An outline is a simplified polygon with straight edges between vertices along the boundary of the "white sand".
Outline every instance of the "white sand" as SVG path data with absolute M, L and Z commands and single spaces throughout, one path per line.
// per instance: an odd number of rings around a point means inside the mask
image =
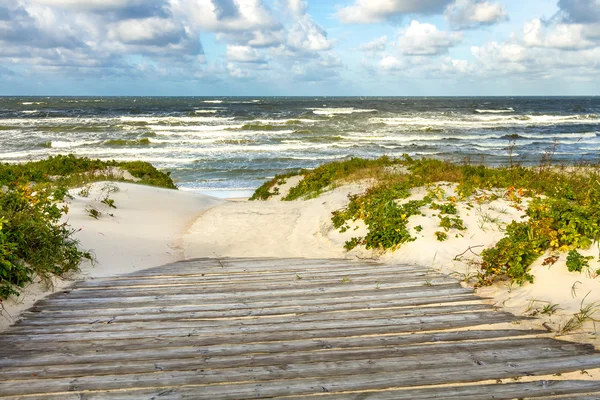
M 72 190 L 73 200 L 68 201 L 70 210 L 66 218 L 71 227 L 81 230 L 74 235 L 80 240 L 82 249 L 92 250 L 98 260 L 94 266 L 87 262 L 81 265 L 81 272 L 72 279 L 107 277 L 161 265 L 183 259 L 182 236 L 187 230 L 207 209 L 222 204 L 222 200 L 194 193 L 157 188 L 127 183 L 109 184 L 116 186 L 119 191 L 108 195 L 115 202 L 116 210 L 100 202 L 106 194 L 107 183 L 97 183 L 92 185 L 88 197 L 82 197 L 79 190 Z M 0 319 L 0 330 L 4 329 L 14 321 L 22 310 L 27 309 L 38 299 L 52 292 L 37 284 L 29 286 L 19 298 L 4 302 L 4 310 Z M 89 216 L 88 207 L 95 207 L 102 214 L 97 220 Z M 66 286 L 71 282 L 57 280 L 55 284 L 56 291 Z
M 307 257 L 372 258 L 394 263 L 412 263 L 422 265 L 463 280 L 477 273 L 475 262 L 479 260 L 478 254 L 504 236 L 504 227 L 513 220 L 520 220 L 524 213 L 508 200 L 500 199 L 480 204 L 473 201 L 471 207 L 458 203 L 457 209 L 467 228 L 464 232 L 449 230 L 447 241 L 439 242 L 434 235 L 434 231 L 444 231 L 439 226 L 438 211 L 423 208 L 426 217 L 411 217 L 408 226 L 412 229 L 419 224 L 423 229 L 421 233 L 412 232 L 418 239 L 393 252 L 380 253 L 359 248 L 347 253 L 343 247 L 346 240 L 366 233 L 366 227 L 359 221 L 343 234 L 333 228 L 330 213 L 347 205 L 349 194 L 363 192 L 366 186 L 357 184 L 344 186 L 323 194 L 317 198 L 304 201 L 283 202 L 278 200 L 299 180 L 292 178 L 280 188 L 281 195 L 264 202 L 226 201 L 197 194 L 119 183 L 120 191 L 110 195 L 118 208 L 114 210 L 98 202 L 103 184 L 96 184 L 89 197 L 75 196 L 70 205 L 69 222 L 74 228 L 83 228 L 77 235 L 84 249 L 93 249 L 98 259 L 97 266 L 83 265 L 81 276 L 92 278 L 121 274 L 164 264 L 185 258 L 206 257 Z M 480 294 L 490 298 L 490 302 L 517 315 L 534 314 L 542 318 L 528 323 L 531 328 L 543 329 L 542 323 L 556 331 L 584 305 L 600 302 L 600 279 L 588 274 L 568 272 L 565 264 L 566 254 L 562 254 L 560 260 L 551 267 L 541 266 L 543 257 L 531 268 L 536 283 L 517 286 L 500 283 L 479 290 Z M 7 302 L 5 306 L 12 318 L 46 293 L 37 286 L 29 289 L 22 304 Z M 588 321 L 573 339 L 597 344 L 593 322 Z M 454 184 L 440 184 L 440 203 L 446 202 L 448 196 L 454 195 Z M 582 254 L 595 256 L 590 262 L 593 271 L 600 268 L 597 249 L 596 245 Z M 85 210 L 91 204 L 104 214 L 98 220 L 91 218 Z M 554 315 L 543 315 L 539 312 L 547 304 L 557 304 L 558 310 Z M 411 199 L 423 198 L 425 188 L 413 190 Z M 1 328 L 7 325 L 12 319 L 0 319 Z M 526 209 L 526 199 L 523 199 L 522 209 Z

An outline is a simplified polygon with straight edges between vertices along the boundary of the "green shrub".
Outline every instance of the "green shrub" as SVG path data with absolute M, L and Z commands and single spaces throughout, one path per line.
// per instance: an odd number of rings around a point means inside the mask
M 31 282 L 36 276 L 48 283 L 51 276 L 56 275 L 61 276 L 68 272 L 77 270 L 83 259 L 92 259 L 91 254 L 77 249 L 78 242 L 72 237 L 73 231 L 64 223 L 60 223 L 60 218 L 67 209 L 58 207 L 52 198 L 50 188 L 38 188 L 34 191 L 29 186 L 18 186 L 0 193 L 0 261 L 0 299 L 6 299 L 9 295 L 18 295 L 18 289 Z
M 463 201 L 474 195 L 474 202 L 490 201 L 503 197 L 512 203 L 515 208 L 522 209 L 522 197 L 532 198 L 526 210 L 528 220 L 512 223 L 506 227 L 506 236 L 493 247 L 482 252 L 482 267 L 481 284 L 489 284 L 499 277 L 507 277 L 518 283 L 532 281 L 533 277 L 528 271 L 531 264 L 547 250 L 565 251 L 569 249 L 585 248 L 600 238 L 600 175 L 598 166 L 571 167 L 573 171 L 544 166 L 533 168 L 512 165 L 508 167 L 494 168 L 478 165 L 460 165 L 433 159 L 416 160 L 406 156 L 401 161 L 384 158 L 376 160 L 354 159 L 326 164 L 311 171 L 303 171 L 304 179 L 295 187 L 291 189 L 285 200 L 291 200 L 319 193 L 334 182 L 353 176 L 360 178 L 376 178 L 379 182 L 363 194 L 351 197 L 348 206 L 333 213 L 332 220 L 334 227 L 343 231 L 349 228 L 348 221 L 363 220 L 369 229 L 365 237 L 354 238 L 345 245 L 348 250 L 362 244 L 369 248 L 396 250 L 405 242 L 415 240 L 406 229 L 408 218 L 420 214 L 419 208 L 429 204 L 443 214 L 455 215 L 457 211 L 455 204 L 432 204 L 435 196 L 431 193 L 418 200 L 401 205 L 397 202 L 409 196 L 410 189 L 440 182 L 457 182 L 457 193 Z M 452 229 L 465 230 L 464 222 L 458 217 L 440 216 L 440 225 L 447 231 Z M 402 165 L 411 172 L 407 175 L 379 174 L 375 172 L 389 165 Z M 503 189 L 503 193 L 488 193 L 492 189 Z
M 268 200 L 271 196 L 279 194 L 277 190 L 270 191 L 274 186 L 279 184 L 283 184 L 287 178 L 298 175 L 301 172 L 296 171 L 283 174 L 279 174 L 259 187 L 255 191 L 249 200 L 253 201 L 256 200 Z
M 570 272 L 582 272 L 583 268 L 589 268 L 589 260 L 594 258 L 590 256 L 585 257 L 580 254 L 577 250 L 571 250 L 568 254 L 566 262 L 567 267 Z
M 306 196 L 318 194 L 327 187 L 337 180 L 343 179 L 358 171 L 373 168 L 380 168 L 399 163 L 399 161 L 391 159 L 385 156 L 374 160 L 369 159 L 353 158 L 349 160 L 329 163 L 321 166 L 313 170 L 304 170 L 300 173 L 305 177 L 298 185 L 290 189 L 289 193 L 283 200 L 288 201 L 295 200 Z
M 161 172 L 147 162 L 135 161 L 104 161 L 83 157 L 79 157 L 69 154 L 48 157 L 48 159 L 20 164 L 0 164 L 0 185 L 12 186 L 18 184 L 27 184 L 31 182 L 39 183 L 50 183 L 56 186 L 75 187 L 89 182 L 103 180 L 108 177 L 100 173 L 110 167 L 117 167 L 129 172 L 135 177 L 141 179 L 140 183 L 164 188 L 177 189 L 168 172 Z

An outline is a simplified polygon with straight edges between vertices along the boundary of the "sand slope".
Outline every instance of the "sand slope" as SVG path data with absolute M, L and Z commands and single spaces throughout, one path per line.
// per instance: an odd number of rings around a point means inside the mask
M 90 185 L 88 194 L 83 197 L 85 190 L 75 189 L 70 192 L 74 199 L 67 201 L 70 210 L 65 219 L 72 228 L 80 230 L 74 235 L 81 243 L 81 249 L 91 250 L 95 254 L 97 261 L 94 266 L 88 262 L 82 264 L 80 273 L 74 275 L 72 279 L 92 278 L 123 274 L 172 262 L 183 259 L 182 236 L 205 210 L 223 203 L 222 200 L 199 194 L 126 183 L 111 183 L 101 182 Z M 0 318 L 0 330 L 11 324 L 21 311 L 31 306 L 38 299 L 53 291 L 34 283 L 26 288 L 23 295 L 16 299 L 10 299 L 4 303 L 4 310 Z M 100 202 L 107 195 L 115 202 L 116 210 Z M 98 219 L 91 218 L 88 212 L 91 206 L 101 213 Z M 65 287 L 70 281 L 55 280 L 55 290 Z M 119 191 L 110 193 L 114 188 Z

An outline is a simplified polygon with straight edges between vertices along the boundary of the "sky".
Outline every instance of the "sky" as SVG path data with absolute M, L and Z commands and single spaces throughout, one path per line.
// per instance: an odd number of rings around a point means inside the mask
M 0 95 L 281 96 L 441 96 L 600 95 L 600 0 L 77 0 L 0 0 Z

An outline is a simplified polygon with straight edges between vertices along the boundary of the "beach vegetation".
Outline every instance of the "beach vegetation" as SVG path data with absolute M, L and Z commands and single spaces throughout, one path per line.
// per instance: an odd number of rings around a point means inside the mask
M 584 268 L 589 269 L 589 260 L 594 258 L 591 256 L 582 256 L 578 251 L 574 249 L 569 251 L 567 256 L 566 263 L 567 267 L 570 272 L 582 272 Z
M 369 249 L 396 250 L 404 243 L 415 240 L 406 227 L 411 216 L 423 215 L 421 208 L 425 206 L 440 211 L 440 225 L 447 233 L 450 229 L 465 230 L 463 222 L 456 214 L 458 205 L 486 204 L 501 198 L 511 207 L 524 212 L 524 218 L 506 225 L 499 219 L 483 213 L 478 222 L 482 230 L 487 223 L 494 223 L 506 235 L 494 245 L 481 252 L 479 285 L 487 285 L 499 279 L 507 278 L 517 285 L 534 280 L 528 268 L 546 252 L 565 252 L 587 248 L 600 239 L 600 168 L 596 165 L 550 166 L 545 162 L 538 167 L 526 167 L 513 163 L 504 167 L 489 167 L 482 165 L 458 164 L 436 159 L 414 159 L 406 155 L 401 159 L 381 158 L 373 160 L 355 158 L 323 165 L 313 170 L 304 170 L 299 173 L 304 177 L 282 200 L 306 198 L 341 183 L 368 181 L 371 185 L 364 193 L 350 196 L 348 206 L 333 212 L 332 221 L 335 228 L 343 231 L 348 229 L 349 223 L 360 219 L 366 224 L 366 236 L 353 238 L 344 245 L 349 250 L 361 245 Z M 406 202 L 413 188 L 429 187 L 423 198 Z M 572 252 L 570 265 L 576 270 L 583 270 L 588 259 L 578 258 Z M 455 184 L 455 196 L 448 196 L 439 182 Z M 391 165 L 397 173 L 388 173 Z
M 447 232 L 437 231 L 433 234 L 435 235 L 437 240 L 441 242 L 446 241 L 448 237 Z
M 257 189 L 255 191 L 249 200 L 253 201 L 256 200 L 267 200 L 271 197 L 279 194 L 279 189 L 276 185 L 281 185 L 285 183 L 287 178 L 298 175 L 299 171 L 295 171 L 276 175 L 275 177 L 267 181 Z
M 51 276 L 62 276 L 67 273 L 76 270 L 84 259 L 92 260 L 92 253 L 78 249 L 78 242 L 73 237 L 74 231 L 65 223 L 61 222 L 61 218 L 69 209 L 65 206 L 61 206 L 53 197 L 52 187 L 33 187 L 27 184 L 20 184 L 0 191 L 0 301 L 12 295 L 18 295 L 19 289 L 39 278 L 43 283 L 51 284 Z
M 84 197 L 90 196 L 92 187 L 90 183 L 115 178 L 110 172 L 110 168 L 119 168 L 140 179 L 139 183 L 169 188 L 176 188 L 168 173 L 161 172 L 148 163 L 134 162 L 103 161 L 69 155 L 64 156 L 60 155 L 39 161 L 16 164 L 0 164 L 0 301 L 19 294 L 20 289 L 37 280 L 51 286 L 52 276 L 63 276 L 78 269 L 83 260 L 93 260 L 93 253 L 79 249 L 79 243 L 73 236 L 75 232 L 67 223 L 63 222 L 63 217 L 68 211 L 68 205 L 63 202 L 70 197 L 69 188 L 81 187 L 79 194 Z M 114 201 L 109 195 L 119 189 L 115 184 L 107 183 L 101 189 L 101 201 L 109 208 L 116 208 Z M 86 210 L 91 217 L 100 218 L 101 212 L 92 207 Z
M 149 163 L 140 161 L 116 161 L 112 160 L 106 161 L 84 157 L 78 157 L 70 154 L 64 155 L 51 156 L 47 159 L 19 164 L 12 164 L 0 163 L 0 185 L 13 186 L 17 184 L 31 183 L 40 184 L 48 183 L 52 186 L 79 187 L 91 182 L 110 180 L 125 180 L 112 173 L 111 169 L 116 168 L 128 172 L 136 178 L 141 180 L 137 183 L 166 188 L 177 189 L 168 172 L 161 172 Z

